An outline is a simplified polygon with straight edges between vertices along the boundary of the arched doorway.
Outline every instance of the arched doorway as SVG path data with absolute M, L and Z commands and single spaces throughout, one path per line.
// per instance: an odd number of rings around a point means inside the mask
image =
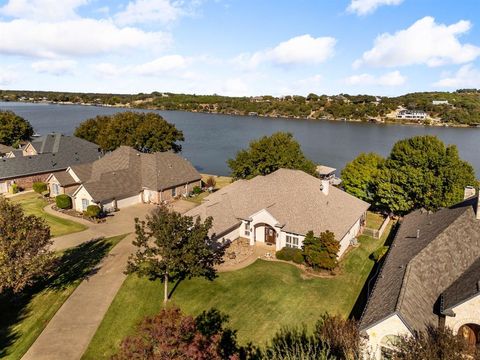
M 263 242 L 269 245 L 276 245 L 277 235 L 275 229 L 271 226 L 265 223 L 259 223 L 254 226 L 255 232 L 255 241 Z
M 459 328 L 458 332 L 458 336 L 465 340 L 469 347 L 475 347 L 480 345 L 480 325 L 474 324 L 464 324 Z

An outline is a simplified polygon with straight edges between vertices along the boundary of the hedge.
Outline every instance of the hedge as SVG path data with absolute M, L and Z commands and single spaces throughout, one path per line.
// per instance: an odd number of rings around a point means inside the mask
M 67 195 L 66 194 L 63 194 L 56 196 L 55 200 L 56 204 L 57 207 L 61 209 L 70 209 L 72 206 L 72 202 L 71 198 Z
M 99 206 L 95 205 L 89 205 L 84 213 L 87 216 L 93 218 L 98 218 L 101 212 L 101 208 Z
M 194 195 L 198 195 L 202 193 L 202 189 L 198 186 L 195 186 L 192 191 L 192 192 Z
M 371 258 L 376 262 L 380 261 L 387 252 L 389 248 L 388 246 L 381 246 L 371 254 Z
M 32 186 L 34 191 L 40 194 L 41 194 L 47 191 L 48 189 L 48 187 L 46 183 L 42 182 L 34 182 Z

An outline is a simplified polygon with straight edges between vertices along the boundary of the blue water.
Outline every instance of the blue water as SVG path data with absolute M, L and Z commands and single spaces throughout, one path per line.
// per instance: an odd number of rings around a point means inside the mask
M 287 131 L 292 133 L 301 144 L 306 155 L 316 162 L 341 169 L 361 152 L 376 152 L 386 156 L 397 140 L 417 135 L 428 134 L 436 135 L 448 144 L 457 144 L 462 158 L 468 161 L 474 166 L 476 173 L 480 175 L 480 157 L 479 150 L 480 128 L 447 128 L 399 125 L 380 125 L 368 123 L 337 122 L 329 121 L 267 118 L 244 116 L 234 116 L 172 111 L 154 111 L 159 113 L 167 120 L 183 131 L 185 138 L 182 153 L 188 159 L 202 172 L 225 175 L 229 172 L 226 162 L 228 158 L 234 157 L 237 151 L 246 147 L 251 140 L 278 131 Z M 127 110 L 124 109 L 75 105 L 64 105 L 0 102 L 0 109 L 11 110 L 30 121 L 36 132 L 43 134 L 51 132 L 60 132 L 66 134 L 72 134 L 76 126 L 86 119 L 100 115 L 106 115 Z

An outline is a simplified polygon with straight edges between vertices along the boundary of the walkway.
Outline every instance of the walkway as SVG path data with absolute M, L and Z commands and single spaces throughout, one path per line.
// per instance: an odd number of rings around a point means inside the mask
M 102 261 L 97 267 L 92 275 L 81 283 L 57 312 L 37 339 L 24 356 L 22 360 L 76 360 L 80 359 L 88 346 L 110 305 L 126 277 L 124 272 L 129 256 L 134 250 L 132 241 L 136 236 L 132 233 L 120 242 Z M 73 218 L 73 220 L 87 224 L 90 228 L 84 231 L 60 237 L 54 239 L 54 249 L 60 249 L 70 247 L 100 236 L 110 236 L 133 232 L 135 217 L 143 218 L 156 206 L 141 204 L 120 210 L 104 224 L 94 224 L 85 220 Z M 181 212 L 186 212 L 192 206 L 181 200 L 170 205 L 172 209 Z M 54 215 L 72 220 L 71 216 L 53 211 L 51 208 L 46 208 L 47 213 L 51 211 Z

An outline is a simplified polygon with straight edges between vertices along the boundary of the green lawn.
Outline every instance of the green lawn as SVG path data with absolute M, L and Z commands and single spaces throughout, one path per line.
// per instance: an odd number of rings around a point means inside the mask
M 342 262 L 340 274 L 332 278 L 320 278 L 304 279 L 300 270 L 296 267 L 289 264 L 259 260 L 245 269 L 221 274 L 213 283 L 199 278 L 181 282 L 173 294 L 171 302 L 179 306 L 189 314 L 196 315 L 204 310 L 215 307 L 230 315 L 230 326 L 238 330 L 238 339 L 243 343 L 251 341 L 257 344 L 263 344 L 283 325 L 292 325 L 304 323 L 311 326 L 325 312 L 342 315 L 348 317 L 374 264 L 369 258 L 372 252 L 385 242 L 386 234 L 380 241 L 364 236 L 360 238 L 360 247 L 350 251 Z M 110 357 L 118 347 L 122 339 L 131 332 L 143 317 L 158 313 L 162 307 L 163 285 L 159 282 L 153 282 L 131 274 L 123 284 L 96 333 L 83 359 L 105 359 Z
M 10 198 L 11 201 L 21 204 L 26 214 L 31 215 L 35 215 L 44 219 L 50 227 L 52 236 L 55 237 L 64 235 L 85 230 L 87 227 L 82 224 L 76 222 L 51 215 L 45 212 L 43 208 L 49 204 L 42 196 L 36 193 L 27 193 Z
M 379 230 L 385 219 L 383 215 L 376 213 L 368 211 L 367 213 L 366 226 L 366 227 L 377 230 Z
M 112 248 L 127 235 L 122 235 L 114 237 L 82 244 L 74 248 L 66 250 L 58 254 L 59 262 L 56 267 L 55 274 L 48 280 L 34 288 L 14 298 L 5 296 L 0 297 L 0 359 L 20 359 L 37 338 L 53 316 L 80 283 Z

